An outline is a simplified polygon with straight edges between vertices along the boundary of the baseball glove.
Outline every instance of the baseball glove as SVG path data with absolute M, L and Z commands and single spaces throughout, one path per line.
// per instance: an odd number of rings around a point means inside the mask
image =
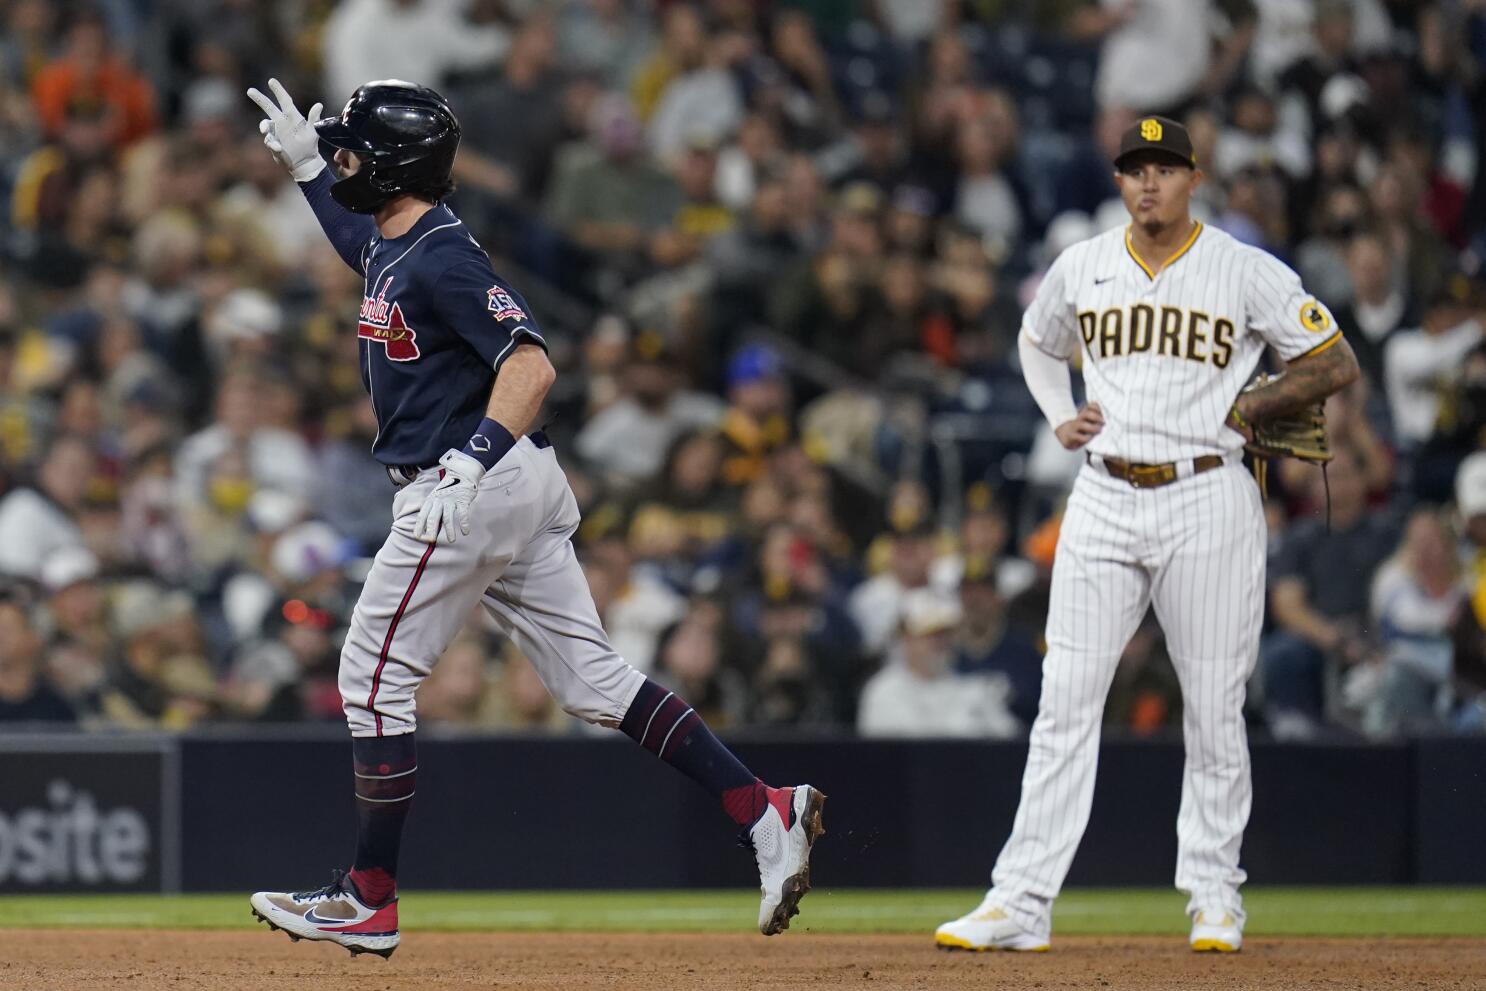
M 1334 457 L 1328 445 L 1323 404 L 1317 403 L 1292 413 L 1266 419 L 1252 425 L 1254 439 L 1245 447 L 1249 452 L 1261 458 L 1291 457 L 1317 464 L 1325 464 Z M 1262 374 L 1242 391 L 1247 392 L 1265 385 L 1280 377 Z

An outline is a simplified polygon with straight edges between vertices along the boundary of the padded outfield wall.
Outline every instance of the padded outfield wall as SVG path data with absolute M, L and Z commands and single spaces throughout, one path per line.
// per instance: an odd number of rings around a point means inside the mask
M 225 891 L 319 883 L 351 859 L 354 835 L 349 748 L 341 732 L 295 730 L 288 734 L 216 732 L 178 737 L 0 735 L 0 891 Z M 735 845 L 736 830 L 695 786 L 623 739 L 440 736 L 430 733 L 420 741 L 420 778 L 400 871 L 407 886 L 427 889 L 747 887 L 757 883 L 749 854 Z M 1255 799 L 1242 859 L 1254 884 L 1483 883 L 1486 875 L 1479 839 L 1486 834 L 1486 739 L 1440 739 L 1381 745 L 1253 745 Z M 771 782 L 807 780 L 828 792 L 827 834 L 812 863 L 819 886 L 975 886 L 984 882 L 1012 820 L 1026 747 L 1020 743 L 734 739 L 742 758 Z M 1178 742 L 1108 741 L 1102 751 L 1092 822 L 1071 871 L 1070 884 L 1159 886 L 1171 883 L 1182 754 Z

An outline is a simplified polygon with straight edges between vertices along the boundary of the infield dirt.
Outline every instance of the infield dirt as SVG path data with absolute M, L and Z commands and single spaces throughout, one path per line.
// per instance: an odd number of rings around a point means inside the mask
M 1440 989 L 1486 989 L 1486 941 L 1473 939 L 1253 939 L 1238 956 L 1192 955 L 1180 937 L 1069 937 L 1058 940 L 1049 954 L 972 954 L 935 951 L 928 937 L 788 934 L 772 939 L 749 935 L 611 934 L 412 933 L 389 962 L 372 956 L 351 957 L 338 946 L 290 942 L 282 935 L 260 931 L 0 930 L 0 990 L 127 988 L 137 991 L 250 988 L 307 990 L 350 986 L 365 991 L 440 991 L 452 988 L 517 988 L 552 991 L 580 988 L 691 991 L 695 989 L 927 989 L 988 988 L 1171 991 L 1193 989 Z

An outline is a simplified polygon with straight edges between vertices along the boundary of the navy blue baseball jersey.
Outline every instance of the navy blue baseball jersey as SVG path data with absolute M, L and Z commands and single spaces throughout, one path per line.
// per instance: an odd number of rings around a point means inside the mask
M 365 228 L 371 235 L 356 254 L 341 253 L 366 279 L 358 320 L 362 380 L 371 398 L 379 428 L 372 455 L 382 464 L 432 466 L 449 448 L 460 449 L 482 421 L 498 368 L 521 342 L 547 347 L 524 299 L 496 275 L 485 252 L 445 204 L 427 211 L 406 234 L 391 239 L 380 236 L 372 224 Z

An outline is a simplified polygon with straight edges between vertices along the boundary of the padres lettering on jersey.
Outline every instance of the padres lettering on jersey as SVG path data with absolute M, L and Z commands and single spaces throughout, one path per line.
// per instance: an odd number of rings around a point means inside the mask
M 1253 373 L 1267 343 L 1287 361 L 1334 344 L 1341 337 L 1327 308 L 1304 290 L 1297 275 L 1272 255 L 1238 241 L 1219 229 L 1197 224 L 1190 238 L 1157 273 L 1135 256 L 1126 228 L 1113 230 L 1069 247 L 1052 265 L 1024 317 L 1023 331 L 1042 351 L 1067 360 L 1080 353 L 1088 399 L 1102 407 L 1107 426 L 1087 447 L 1092 453 L 1144 463 L 1159 463 L 1238 451 L 1243 439 L 1223 423 L 1235 397 Z
M 1148 352 L 1200 362 L 1210 361 L 1219 368 L 1226 368 L 1232 356 L 1234 323 L 1223 316 L 1216 319 L 1204 312 L 1167 306 L 1157 309 L 1145 303 L 1138 303 L 1125 308 L 1115 307 L 1100 311 L 1084 311 L 1077 315 L 1085 346 L 1092 357 L 1096 350 L 1100 359 Z

